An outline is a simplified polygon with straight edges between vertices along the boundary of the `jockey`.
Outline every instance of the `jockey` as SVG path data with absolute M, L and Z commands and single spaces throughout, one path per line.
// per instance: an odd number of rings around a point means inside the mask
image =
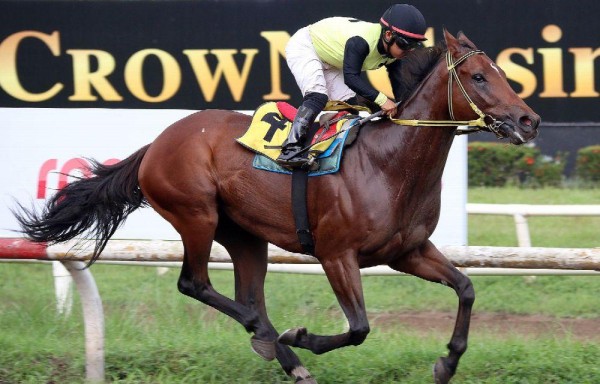
M 333 17 L 324 19 L 299 30 L 291 37 L 286 47 L 286 57 L 287 63 L 299 86 L 304 99 L 298 110 L 288 137 L 277 160 L 280 165 L 293 168 L 303 166 L 308 161 L 300 152 L 303 147 L 308 128 L 325 106 L 328 100 L 341 100 L 353 105 L 357 103 L 356 94 L 379 105 L 385 114 L 392 116 L 396 113 L 396 103 L 377 90 L 366 80 L 361 77 L 361 72 L 386 66 L 403 57 L 407 51 L 422 46 L 421 42 L 425 40 L 426 22 L 420 11 L 412 5 L 404 4 L 395 4 L 385 11 L 378 23 L 370 23 L 347 17 Z

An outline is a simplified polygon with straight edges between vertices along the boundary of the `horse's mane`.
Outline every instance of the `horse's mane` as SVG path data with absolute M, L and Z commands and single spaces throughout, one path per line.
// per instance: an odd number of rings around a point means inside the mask
M 446 51 L 445 42 L 439 42 L 436 46 L 413 50 L 403 58 L 392 63 L 388 68 L 390 78 L 395 100 L 398 101 L 403 101 L 413 94 L 418 87 L 432 70 L 441 57 Z

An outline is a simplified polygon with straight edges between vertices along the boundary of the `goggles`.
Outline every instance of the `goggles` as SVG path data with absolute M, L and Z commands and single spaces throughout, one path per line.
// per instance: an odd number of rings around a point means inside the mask
M 398 47 L 404 51 L 408 51 L 413 50 L 417 48 L 423 47 L 422 41 L 410 39 L 397 34 L 395 34 L 395 42 Z

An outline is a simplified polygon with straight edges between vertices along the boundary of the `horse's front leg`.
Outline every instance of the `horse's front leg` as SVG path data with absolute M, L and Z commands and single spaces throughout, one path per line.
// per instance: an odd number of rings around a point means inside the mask
M 365 308 L 362 288 L 360 271 L 355 252 L 349 251 L 322 261 L 322 265 L 339 303 L 349 322 L 349 331 L 339 335 L 326 336 L 311 334 L 304 327 L 291 329 L 283 333 L 279 338 L 280 343 L 307 349 L 314 353 L 319 354 L 350 345 L 359 345 L 365 340 L 370 330 Z
M 257 354 L 266 360 L 277 358 L 283 370 L 298 384 L 317 384 L 316 380 L 311 377 L 310 373 L 302 364 L 297 356 L 289 346 L 277 343 L 278 334 L 268 317 L 264 293 L 264 287 L 268 261 L 267 243 L 250 234 L 225 217 L 221 217 L 216 239 L 226 248 L 232 259 L 234 267 L 235 283 L 235 300 L 258 314 L 259 320 L 253 329 L 254 335 L 251 339 L 251 347 Z
M 448 357 L 440 357 L 434 366 L 434 377 L 436 384 L 448 383 L 456 371 L 460 357 L 465 353 L 467 347 L 471 310 L 475 297 L 474 290 L 470 279 L 454 267 L 446 258 L 430 241 L 408 255 L 404 255 L 389 266 L 394 269 L 403 272 L 434 282 L 440 283 L 452 287 L 458 295 L 459 301 L 458 311 L 454 329 L 451 339 L 448 345 L 449 353 Z

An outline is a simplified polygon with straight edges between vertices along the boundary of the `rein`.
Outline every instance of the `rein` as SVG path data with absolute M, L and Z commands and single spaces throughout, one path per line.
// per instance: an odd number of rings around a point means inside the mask
M 482 128 L 486 128 L 500 138 L 501 136 L 498 130 L 503 123 L 490 116 L 483 113 L 475 104 L 467 93 L 456 71 L 456 67 L 469 58 L 477 54 L 485 54 L 480 50 L 472 50 L 455 61 L 449 51 L 446 52 L 446 61 L 449 74 L 448 83 L 448 108 L 450 116 L 452 120 L 426 120 L 404 119 L 398 119 L 390 118 L 391 121 L 399 125 L 412 126 L 433 126 L 437 127 L 448 126 L 467 126 L 470 128 L 459 130 L 456 135 L 478 132 Z M 480 117 L 474 120 L 457 120 L 454 118 L 452 93 L 454 80 L 458 86 L 461 92 L 474 112 Z M 492 120 L 490 124 L 486 123 L 486 119 Z
M 490 116 L 483 113 L 475 104 L 464 88 L 456 70 L 458 66 L 472 56 L 485 53 L 480 50 L 472 50 L 463 55 L 455 61 L 454 60 L 450 51 L 446 51 L 446 63 L 449 74 L 448 81 L 448 108 L 450 116 L 452 120 L 428 120 L 406 119 L 400 119 L 388 118 L 395 124 L 407 126 L 420 126 L 447 127 L 467 126 L 468 128 L 459 129 L 455 134 L 459 135 L 479 132 L 484 128 L 495 134 L 497 137 L 502 138 L 498 130 L 503 123 Z M 462 94 L 467 101 L 471 108 L 480 118 L 473 120 L 455 120 L 453 108 L 453 100 L 452 93 L 454 81 L 457 84 Z M 364 118 L 355 121 L 351 126 L 357 125 L 361 126 L 365 123 L 384 114 L 382 110 Z M 302 153 L 310 149 L 314 145 L 308 145 L 298 153 Z M 336 136 L 345 131 L 345 129 L 331 136 Z M 486 119 L 491 121 L 491 123 L 486 123 Z

